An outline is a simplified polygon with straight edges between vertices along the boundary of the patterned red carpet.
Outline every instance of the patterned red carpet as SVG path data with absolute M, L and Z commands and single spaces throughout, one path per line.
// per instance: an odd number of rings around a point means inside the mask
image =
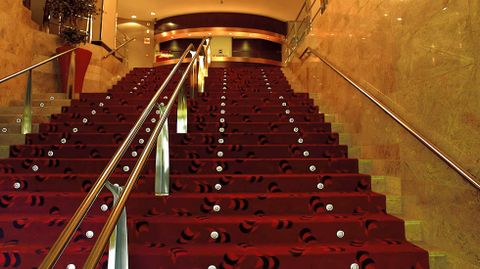
M 224 269 L 231 268 L 260 269 L 296 268 L 355 269 L 393 268 L 398 269 L 428 269 L 428 253 L 405 241 L 403 221 L 385 213 L 385 196 L 371 192 L 369 175 L 358 174 L 358 161 L 347 157 L 347 147 L 339 144 L 339 139 L 307 94 L 295 94 L 278 68 L 268 67 L 237 67 L 224 69 L 211 69 L 206 84 L 206 94 L 189 101 L 188 134 L 175 134 L 175 112 L 169 120 L 171 150 L 171 195 L 167 198 L 157 198 L 153 196 L 154 158 L 153 154 L 127 206 L 129 229 L 130 269 Z M 105 165 L 168 73 L 169 68 L 135 69 L 106 94 L 83 94 L 60 114 L 54 115 L 50 123 L 41 125 L 39 134 L 27 135 L 27 144 L 11 147 L 11 158 L 0 160 L 0 237 L 1 243 L 0 268 L 36 268 Z M 100 196 L 56 267 L 65 269 L 69 263 L 81 267 L 109 212 L 101 209 L 102 205 L 112 206 L 112 197 L 106 189 Z M 115 171 L 110 182 L 123 184 L 159 116 L 154 111 Z M 178 76 L 160 99 L 166 103 Z M 98 267 L 106 269 L 106 255 Z M 86 236 L 86 231 L 93 231 L 93 239 Z

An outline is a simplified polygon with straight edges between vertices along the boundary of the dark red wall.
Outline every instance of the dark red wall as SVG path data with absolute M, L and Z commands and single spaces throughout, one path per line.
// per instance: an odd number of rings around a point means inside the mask
M 183 29 L 205 27 L 235 27 L 259 29 L 281 34 L 286 36 L 287 28 L 287 23 L 275 19 L 262 16 L 236 13 L 196 13 L 194 14 L 180 15 L 158 20 L 155 25 L 155 34 L 178 29 Z

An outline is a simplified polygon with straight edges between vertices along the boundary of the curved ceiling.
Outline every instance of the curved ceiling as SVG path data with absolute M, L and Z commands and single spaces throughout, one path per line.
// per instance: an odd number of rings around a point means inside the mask
M 140 20 L 147 20 L 160 19 L 172 16 L 195 13 L 216 12 L 231 12 L 260 15 L 277 19 L 283 21 L 287 21 L 294 20 L 304 1 L 305 0 L 180 0 L 118 0 L 118 15 L 122 18 L 131 18 L 134 14 Z M 156 15 L 151 15 L 152 11 Z

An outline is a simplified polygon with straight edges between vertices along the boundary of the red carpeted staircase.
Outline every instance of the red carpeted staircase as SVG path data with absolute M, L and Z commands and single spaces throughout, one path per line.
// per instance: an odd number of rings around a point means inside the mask
M 339 145 L 339 139 L 307 94 L 294 93 L 278 67 L 234 67 L 225 69 L 211 69 L 206 84 L 206 93 L 189 101 L 188 134 L 176 134 L 176 113 L 170 117 L 171 193 L 170 197 L 154 197 L 153 190 L 155 169 L 154 152 L 127 206 L 129 233 L 130 269 L 211 269 L 243 268 L 247 269 L 308 268 L 343 269 L 372 268 L 428 269 L 428 253 L 405 241 L 403 221 L 385 213 L 385 196 L 371 192 L 369 175 L 358 174 L 358 160 L 347 158 L 347 146 Z M 40 262 L 112 155 L 170 70 L 164 67 L 152 69 L 135 69 L 108 93 L 84 94 L 46 124 L 40 124 L 40 134 L 28 134 L 26 144 L 11 147 L 11 158 L 0 160 L 0 198 L 0 268 L 35 268 Z M 113 202 L 111 194 L 104 189 L 56 267 L 65 269 L 69 263 L 80 269 L 102 226 Z M 117 168 L 110 182 L 123 185 L 159 116 L 154 111 Z M 178 80 L 177 75 L 162 98 L 165 104 Z M 106 254 L 98 268 L 106 268 Z M 86 236 L 87 230 L 93 232 L 93 239 Z

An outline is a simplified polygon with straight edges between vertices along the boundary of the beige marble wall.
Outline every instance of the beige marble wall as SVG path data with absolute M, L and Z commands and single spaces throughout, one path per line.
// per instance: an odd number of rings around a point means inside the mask
M 339 0 L 331 1 L 326 13 L 316 20 L 314 30 L 297 52 L 301 53 L 307 45 L 313 48 L 387 105 L 476 176 L 480 176 L 480 1 L 459 0 L 455 1 L 405 0 Z M 448 268 L 480 268 L 480 237 L 477 227 L 480 216 L 480 192 L 475 189 L 369 101 L 315 58 L 311 57 L 303 62 L 296 57 L 288 67 L 304 88 L 313 95 L 323 111 L 338 114 L 341 121 L 347 123 L 347 131 L 353 133 L 352 144 L 359 145 L 361 149 L 360 158 L 379 159 L 373 173 L 398 176 L 402 177 L 403 218 L 424 220 L 424 234 L 427 244 L 435 245 L 447 251 L 450 264 Z
M 56 35 L 51 35 L 44 32 L 38 31 L 38 25 L 31 21 L 31 12 L 23 6 L 21 0 L 0 0 L 0 77 L 4 77 L 40 61 L 47 59 L 55 54 L 55 49 L 61 45 Z M 108 53 L 104 48 L 89 44 L 81 46 L 93 51 L 92 61 L 87 71 L 84 88 L 85 92 L 98 92 L 105 91 L 109 88 L 122 76 L 128 71 L 126 65 L 112 57 L 105 59 L 101 58 Z M 33 92 L 60 92 L 58 80 L 58 65 L 55 61 L 41 67 L 33 72 Z M 11 100 L 23 99 L 25 94 L 26 75 L 24 75 L 0 85 L 0 106 L 7 106 Z

